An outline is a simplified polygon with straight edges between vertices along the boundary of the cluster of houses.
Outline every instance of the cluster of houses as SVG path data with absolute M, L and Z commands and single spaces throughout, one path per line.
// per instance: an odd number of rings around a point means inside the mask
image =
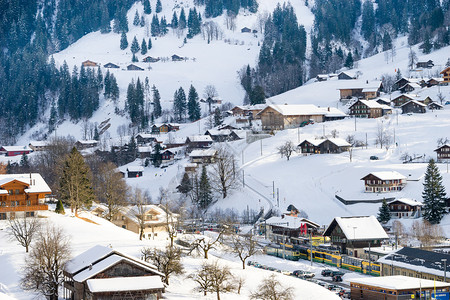
M 0 155 L 4 155 L 9 157 L 23 155 L 27 155 L 35 151 L 46 151 L 49 145 L 47 141 L 31 141 L 28 145 L 24 146 L 0 146 Z M 98 140 L 78 140 L 74 145 L 78 150 L 82 150 L 98 146 Z
M 151 63 L 155 63 L 159 61 L 164 60 L 163 59 L 159 57 L 154 57 L 148 56 L 144 58 L 143 57 L 142 62 Z M 87 60 L 82 62 L 82 66 L 85 67 L 98 67 L 102 64 L 89 60 Z M 130 64 L 126 66 L 126 69 L 132 71 L 143 71 L 144 69 L 134 64 Z M 170 57 L 170 59 L 175 62 L 188 60 L 187 59 L 187 58 L 175 54 Z M 120 69 L 120 66 L 111 62 L 109 62 L 105 64 L 104 63 L 103 67 L 109 69 Z

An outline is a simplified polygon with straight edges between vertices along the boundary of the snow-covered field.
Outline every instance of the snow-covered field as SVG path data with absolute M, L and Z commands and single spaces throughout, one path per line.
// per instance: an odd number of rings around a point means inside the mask
M 168 241 L 163 235 L 157 240 L 147 240 L 139 241 L 138 235 L 114 225 L 100 218 L 87 214 L 82 214 L 83 217 L 87 217 L 96 222 L 95 224 L 67 215 L 59 215 L 49 211 L 42 214 L 47 217 L 43 221 L 53 224 L 65 231 L 70 238 L 73 257 L 96 245 L 110 246 L 117 250 L 136 257 L 140 257 L 140 250 L 144 247 L 164 247 Z M 256 290 L 261 281 L 272 274 L 286 287 L 290 286 L 294 287 L 295 299 L 341 299 L 330 291 L 316 284 L 278 273 L 249 267 L 242 271 L 242 263 L 225 248 L 218 248 L 218 250 L 213 250 L 210 255 L 209 261 L 218 260 L 219 264 L 228 266 L 236 278 L 245 277 L 245 283 L 240 295 L 233 293 L 224 294 L 220 297 L 225 300 L 238 299 L 247 299 L 250 293 Z M 9 299 L 8 296 L 18 300 L 35 299 L 35 294 L 22 290 L 19 285 L 21 270 L 24 266 L 25 250 L 14 241 L 9 240 L 6 231 L 8 226 L 6 221 L 0 221 L 0 299 Z M 185 274 L 171 277 L 169 286 L 164 296 L 168 299 L 216 299 L 216 295 L 209 295 L 205 297 L 201 294 L 193 291 L 195 284 L 191 279 L 185 279 L 187 275 L 195 271 L 204 262 L 204 258 L 187 256 L 182 259 L 185 270 Z M 312 268 L 306 261 L 294 262 L 261 255 L 258 255 L 250 258 L 280 269 L 292 271 L 296 269 L 310 270 L 319 273 L 322 267 L 316 264 Z

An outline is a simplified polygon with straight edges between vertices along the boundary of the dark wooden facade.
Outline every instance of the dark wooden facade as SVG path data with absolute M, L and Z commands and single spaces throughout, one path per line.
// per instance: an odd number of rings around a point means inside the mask
M 108 63 L 104 65 L 104 68 L 121 68 L 117 65 L 112 63 Z
M 437 162 L 446 161 L 450 160 L 450 145 L 446 144 L 446 145 L 441 146 L 434 150 L 437 154 Z
M 413 100 L 406 103 L 401 106 L 402 112 L 402 114 L 411 113 L 426 113 L 426 105 L 417 101 L 416 101 Z
M 378 193 L 395 191 L 399 191 L 403 189 L 405 187 L 406 183 L 406 179 L 394 179 L 384 180 L 376 176 L 371 173 L 362 178 L 361 180 L 364 180 L 365 186 L 365 192 L 374 192 Z
M 133 64 L 131 64 L 127 66 L 127 70 L 138 71 L 144 71 L 144 69 Z
M 399 107 L 408 102 L 415 99 L 413 97 L 408 95 L 403 94 L 393 99 L 392 102 L 393 103 L 395 107 Z
M 416 63 L 416 67 L 419 68 L 431 68 L 435 65 L 434 64 L 432 60 L 427 60 L 429 61 L 420 61 Z
M 350 114 L 359 118 L 377 118 L 382 116 L 383 115 L 382 108 L 380 107 L 370 107 L 362 102 L 363 101 L 359 100 L 353 104 L 349 109 L 350 109 Z

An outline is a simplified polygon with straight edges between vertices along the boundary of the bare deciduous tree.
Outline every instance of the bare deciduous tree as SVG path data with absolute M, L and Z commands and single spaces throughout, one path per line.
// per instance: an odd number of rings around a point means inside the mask
M 165 275 L 164 283 L 169 284 L 169 278 L 171 274 L 183 274 L 184 270 L 181 261 L 181 249 L 174 247 L 166 247 L 165 250 L 161 250 L 148 248 L 143 248 L 141 251 L 145 261 L 150 261 L 157 267 L 159 271 Z
M 205 236 L 203 236 L 197 239 L 191 244 L 191 248 L 189 252 L 189 254 L 193 252 L 193 251 L 202 252 L 204 256 L 205 259 L 208 259 L 208 254 L 211 249 L 215 249 L 215 245 L 220 241 L 222 237 L 227 231 L 226 227 L 222 227 L 222 228 L 215 239 Z
M 390 133 L 385 127 L 383 123 L 378 123 L 377 128 L 375 142 L 376 145 L 380 145 L 380 148 L 383 148 L 383 146 L 388 150 L 392 142 L 392 137 Z
M 32 247 L 29 255 L 26 259 L 21 282 L 23 289 L 37 291 L 51 300 L 58 300 L 58 290 L 63 281 L 63 270 L 70 257 L 70 247 L 69 240 L 63 230 L 52 225 L 48 225 L 46 229 L 40 232 L 36 242 Z
M 441 93 L 443 92 L 439 92 L 437 95 L 438 101 L 439 99 L 441 106 L 444 102 L 445 100 L 445 96 Z
M 250 299 L 259 300 L 290 300 L 294 299 L 293 294 L 293 287 L 283 287 L 280 282 L 276 279 L 275 275 L 271 275 L 263 280 L 263 281 L 259 286 L 257 291 L 251 293 Z
M 241 276 L 237 278 L 236 289 L 237 287 L 237 293 L 240 294 L 241 290 L 245 283 L 246 282 L 245 277 L 241 277 Z
M 412 225 L 410 232 L 412 232 L 414 237 L 419 240 L 422 246 L 427 246 L 434 245 L 440 241 L 444 238 L 444 234 L 441 226 L 437 224 L 432 224 L 425 220 L 419 221 L 415 220 Z
M 228 267 L 224 266 L 220 266 L 216 260 L 214 263 L 210 264 L 205 262 L 202 266 L 198 271 L 198 272 L 190 275 L 189 278 L 193 279 L 199 286 L 194 290 L 201 292 L 206 296 L 207 292 L 215 293 L 217 297 L 217 300 L 220 300 L 220 294 L 225 292 L 229 292 L 236 288 L 233 282 L 233 276 L 231 272 Z
M 94 178 L 94 188 L 97 198 L 100 202 L 105 203 L 108 208 L 108 211 L 106 217 L 107 220 L 111 221 L 121 208 L 126 202 L 128 190 L 128 186 L 122 177 L 120 173 L 117 172 L 117 167 L 111 162 L 103 163 L 100 165 L 98 174 Z
M 291 141 L 287 141 L 281 146 L 280 146 L 277 148 L 278 152 L 281 156 L 282 157 L 286 157 L 289 162 L 289 160 L 295 150 L 295 146 L 293 142 Z
M 212 164 L 212 172 L 210 172 L 211 187 L 216 191 L 222 194 L 223 198 L 227 197 L 229 190 L 237 187 L 238 178 L 236 162 L 234 155 L 229 151 L 224 148 L 220 148 L 217 152 L 214 164 Z
M 27 253 L 28 253 L 30 245 L 34 238 L 39 232 L 41 224 L 38 218 L 32 217 L 28 217 L 27 218 L 25 214 L 22 218 L 9 219 L 10 228 L 9 232 L 8 232 L 11 238 L 16 240 L 25 248 Z
M 244 236 L 240 236 L 237 234 L 232 234 L 231 237 L 231 246 L 236 256 L 241 260 L 243 269 L 245 269 L 245 263 L 247 259 L 257 253 L 258 249 L 257 248 L 257 243 L 253 235 Z
M 135 207 L 134 213 L 134 217 L 138 224 L 139 230 L 139 239 L 142 240 L 146 226 L 146 214 L 147 210 L 146 206 L 147 202 L 141 190 L 137 188 L 134 191 L 133 200 Z

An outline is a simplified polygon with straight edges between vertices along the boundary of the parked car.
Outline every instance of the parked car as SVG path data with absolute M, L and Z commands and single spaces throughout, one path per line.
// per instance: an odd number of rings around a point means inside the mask
M 297 277 L 302 278 L 312 278 L 316 275 L 315 274 L 311 272 L 307 272 L 302 270 L 294 270 L 292 274 Z
M 343 276 L 344 274 L 343 272 L 339 271 L 332 271 L 330 275 L 331 277 L 338 276 Z
M 342 277 L 339 275 L 335 275 L 332 277 L 332 281 L 335 282 L 342 282 Z
M 380 159 L 376 156 L 370 156 L 370 160 L 378 160 Z
M 329 269 L 324 269 L 323 271 L 322 269 L 321 275 L 325 277 L 331 276 L 331 274 L 333 271 Z
M 337 285 L 333 284 L 328 284 L 327 286 L 328 290 L 339 289 L 341 288 Z

